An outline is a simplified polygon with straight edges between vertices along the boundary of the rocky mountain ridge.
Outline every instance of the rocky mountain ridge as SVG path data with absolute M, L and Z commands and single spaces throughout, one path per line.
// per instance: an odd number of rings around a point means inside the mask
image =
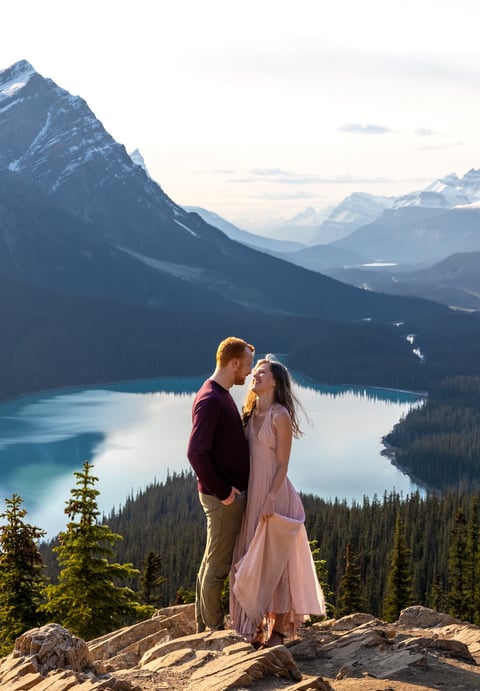
M 260 691 L 286 690 L 291 691 L 431 691 L 435 689 L 474 691 L 480 687 L 480 628 L 426 608 L 415 606 L 403 610 L 397 622 L 389 624 L 367 614 L 356 614 L 315 624 L 303 630 L 299 639 L 277 646 L 256 651 L 232 630 L 196 634 L 194 627 L 193 605 L 180 605 L 158 611 L 153 618 L 85 643 L 57 624 L 51 624 L 25 633 L 17 639 L 14 651 L 0 662 L 0 686 L 8 691 L 51 691 L 115 689 L 119 691 L 225 691 L 229 689 Z
M 180 310 L 199 309 L 206 313 L 221 312 L 300 314 L 347 319 L 380 316 L 389 319 L 407 318 L 408 308 L 427 310 L 419 301 L 395 304 L 395 298 L 365 292 L 237 243 L 194 213 L 189 213 L 173 202 L 121 145 L 112 138 L 81 97 L 73 96 L 36 72 L 28 62 L 22 60 L 0 74 L 0 273 L 54 291 L 99 297 L 156 309 Z
M 392 206 L 395 208 L 399 208 L 407 206 L 424 206 L 436 208 L 452 208 L 456 206 L 470 204 L 480 200 L 480 170 L 476 169 L 471 169 L 465 173 L 460 179 L 456 173 L 451 173 L 434 181 L 422 190 L 412 192 L 396 198 Z
M 253 247 L 257 247 L 296 265 L 334 277 L 349 283 L 359 284 L 349 280 L 348 273 L 341 275 L 338 270 L 361 269 L 382 261 L 401 265 L 401 271 L 434 264 L 457 252 L 472 252 L 480 250 L 480 171 L 471 169 L 461 178 L 453 174 L 437 180 L 423 190 L 412 192 L 397 198 L 380 197 L 360 192 L 353 193 L 336 206 L 316 229 L 312 226 L 313 238 L 303 246 L 247 233 L 213 213 L 202 209 L 196 209 L 205 221 L 219 228 L 233 239 Z M 196 207 L 184 207 L 192 211 Z

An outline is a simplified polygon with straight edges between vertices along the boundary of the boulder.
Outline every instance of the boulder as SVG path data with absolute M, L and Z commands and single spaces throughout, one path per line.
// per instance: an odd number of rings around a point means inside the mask
M 455 623 L 461 623 L 460 620 L 454 618 L 447 614 L 438 612 L 420 605 L 411 606 L 401 611 L 398 621 L 399 625 L 403 626 L 421 628 L 433 628 L 439 626 L 443 626 Z
M 334 631 L 346 631 L 351 630 L 363 624 L 369 623 L 377 621 L 372 615 L 364 613 L 357 613 L 355 614 L 347 615 L 336 620 L 331 620 L 331 629 Z
M 67 669 L 77 672 L 90 672 L 95 671 L 93 657 L 85 641 L 75 636 L 58 624 L 53 623 L 26 632 L 16 639 L 14 650 L 14 655 L 28 657 L 34 668 L 41 674 L 45 675 L 52 670 Z

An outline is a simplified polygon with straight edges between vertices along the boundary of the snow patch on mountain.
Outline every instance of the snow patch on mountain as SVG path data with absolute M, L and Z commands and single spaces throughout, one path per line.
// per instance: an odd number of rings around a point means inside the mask
M 174 263 L 161 260 L 157 258 L 150 257 L 118 245 L 116 245 L 117 249 L 136 259 L 146 265 L 157 270 L 171 275 L 182 280 L 193 281 L 198 280 L 201 275 L 205 273 L 204 269 Z
M 456 209 L 469 210 L 475 211 L 480 210 L 480 200 L 468 204 L 462 205 L 458 205 L 454 207 L 452 207 Z
M 384 210 L 389 208 L 394 204 L 395 198 L 376 196 L 361 192 L 355 192 L 350 195 L 334 208 L 330 214 L 323 222 L 318 229 L 313 239 L 309 244 L 313 245 L 318 244 L 325 244 L 336 241 L 349 234 L 358 228 L 375 220 L 382 214 Z
M 376 196 L 361 192 L 357 192 L 351 194 L 340 203 L 332 212 L 327 220 L 330 222 L 355 224 L 356 225 L 363 225 L 378 217 L 383 210 L 391 207 L 394 201 L 394 198 Z
M 20 62 L 7 69 L 0 72 L 0 102 L 3 100 L 9 99 L 26 85 L 35 72 L 34 68 L 26 61 L 20 61 Z
M 197 233 L 196 233 L 190 228 L 176 219 L 174 219 L 174 222 L 186 230 L 192 235 L 195 237 L 198 237 Z
M 133 163 L 141 167 L 151 180 L 152 178 L 149 172 L 142 154 L 138 148 L 133 151 L 129 155 Z

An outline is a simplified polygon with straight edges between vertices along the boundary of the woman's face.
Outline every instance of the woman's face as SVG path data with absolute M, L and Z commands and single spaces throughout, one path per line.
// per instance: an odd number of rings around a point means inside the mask
M 276 384 L 272 372 L 270 365 L 267 363 L 263 363 L 256 366 L 253 372 L 251 389 L 259 396 L 273 393 Z

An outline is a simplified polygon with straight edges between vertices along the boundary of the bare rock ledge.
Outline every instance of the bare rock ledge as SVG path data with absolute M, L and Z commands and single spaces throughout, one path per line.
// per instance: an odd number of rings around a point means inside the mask
M 14 651 L 0 661 L 0 688 L 5 691 L 93 691 L 99 689 L 114 689 L 118 691 L 225 691 L 229 689 L 260 691 L 414 691 L 453 690 L 476 691 L 480 690 L 480 628 L 421 606 L 410 607 L 403 611 L 398 621 L 391 625 L 363 612 L 303 628 L 299 639 L 276 647 L 256 651 L 232 630 L 195 634 L 193 604 L 160 609 L 152 619 L 119 630 L 86 643 L 55 623 L 28 631 L 16 640 Z

